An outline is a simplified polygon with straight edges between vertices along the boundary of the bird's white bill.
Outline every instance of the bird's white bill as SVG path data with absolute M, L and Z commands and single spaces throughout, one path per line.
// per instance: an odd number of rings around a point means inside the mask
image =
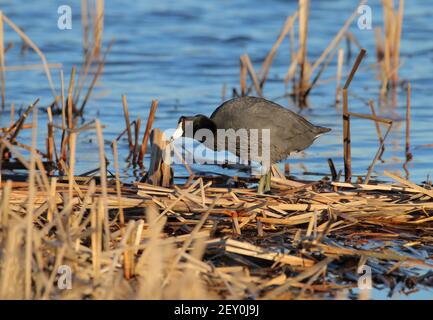
M 182 124 L 182 122 L 179 122 L 179 124 L 177 128 L 171 137 L 171 139 L 169 140 L 173 141 L 181 137 L 182 137 L 183 133 Z

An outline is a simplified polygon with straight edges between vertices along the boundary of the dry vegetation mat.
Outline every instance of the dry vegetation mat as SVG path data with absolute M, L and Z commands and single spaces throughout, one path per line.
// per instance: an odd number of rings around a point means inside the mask
M 276 299 L 350 297 L 365 298 L 368 292 L 357 293 L 359 273 L 363 266 L 371 267 L 373 287 L 408 294 L 432 283 L 432 251 L 433 191 L 426 186 L 419 186 L 386 172 L 396 183 L 363 185 L 329 181 L 303 182 L 274 177 L 272 195 L 260 195 L 239 178 L 232 188 L 219 186 L 209 177 L 200 177 L 185 185 L 174 185 L 171 189 L 143 183 L 122 184 L 117 180 L 99 181 L 77 177 L 72 181 L 63 181 L 54 177 L 39 186 L 35 177 L 28 182 L 8 182 L 1 185 L 0 247 L 1 253 L 0 298 L 89 298 L 96 299 L 119 298 L 237 298 Z M 72 272 L 72 288 L 68 290 L 59 289 L 59 266 L 68 266 Z

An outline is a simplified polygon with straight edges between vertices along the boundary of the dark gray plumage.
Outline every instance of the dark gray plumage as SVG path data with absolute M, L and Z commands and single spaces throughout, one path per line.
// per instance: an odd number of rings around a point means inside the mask
M 270 140 L 269 147 L 270 164 L 286 159 L 292 152 L 297 152 L 308 148 L 318 136 L 330 131 L 331 129 L 313 125 L 303 117 L 275 103 L 262 98 L 252 97 L 242 97 L 227 101 L 217 108 L 209 118 L 203 115 L 198 115 L 191 117 L 180 117 L 178 129 L 172 138 L 182 135 L 197 139 L 209 148 L 216 150 L 227 150 L 237 155 L 243 160 L 261 161 L 262 154 L 262 129 L 269 129 Z M 246 134 L 241 138 L 237 138 L 234 150 L 228 148 L 227 140 L 218 138 L 218 129 L 233 130 L 237 132 L 243 130 Z M 270 189 L 270 168 L 266 165 L 268 172 L 260 181 L 259 192 L 263 191 L 264 182 L 266 184 L 265 191 Z M 214 139 L 199 138 L 200 129 L 210 129 Z M 192 123 L 192 132 L 186 133 L 186 123 Z M 240 146 L 248 146 L 247 157 L 243 157 L 245 150 L 240 150 Z M 256 140 L 251 129 L 258 129 L 259 133 Z M 257 148 L 250 143 L 258 143 Z M 240 140 L 248 139 L 246 144 Z M 256 149 L 257 153 L 249 152 Z
M 241 129 L 270 129 L 270 154 L 271 162 L 274 163 L 285 159 L 293 152 L 297 152 L 308 148 L 318 136 L 331 130 L 332 129 L 315 126 L 301 116 L 275 103 L 262 98 L 252 97 L 242 97 L 229 100 L 225 102 L 214 111 L 210 118 L 215 124 L 217 129 L 234 129 L 235 131 Z M 239 149 L 235 152 L 239 157 Z M 259 152 L 261 152 L 259 143 Z

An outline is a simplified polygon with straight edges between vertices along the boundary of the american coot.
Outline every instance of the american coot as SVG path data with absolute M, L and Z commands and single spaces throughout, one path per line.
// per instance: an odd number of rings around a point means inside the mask
M 267 153 L 271 165 L 286 158 L 293 152 L 297 152 L 305 149 L 311 145 L 317 137 L 331 130 L 331 129 L 314 125 L 301 116 L 275 103 L 262 98 L 254 97 L 241 97 L 227 101 L 217 108 L 209 118 L 201 114 L 190 117 L 182 116 L 179 120 L 178 126 L 171 139 L 176 139 L 183 136 L 193 138 L 203 143 L 212 150 L 227 150 L 237 155 L 241 160 L 260 161 L 263 166 L 264 153 Z M 242 134 L 237 134 L 235 146 L 231 149 L 224 136 L 219 136 L 220 132 L 242 132 L 246 132 L 248 144 L 246 149 L 242 145 Z M 271 171 L 269 165 L 259 183 L 259 194 L 270 190 Z M 268 149 L 264 145 L 265 135 L 268 139 Z M 254 131 L 268 132 L 257 136 Z M 258 152 L 251 152 L 252 149 L 258 149 Z M 211 136 L 204 134 L 207 130 Z M 247 149 L 247 153 L 242 152 Z

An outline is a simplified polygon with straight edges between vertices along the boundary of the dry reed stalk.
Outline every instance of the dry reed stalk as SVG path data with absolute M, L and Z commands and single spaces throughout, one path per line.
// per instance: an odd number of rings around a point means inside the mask
M 65 131 L 66 129 L 66 120 L 65 101 L 65 91 L 64 78 L 64 74 L 63 70 L 64 69 L 60 70 L 61 92 L 61 106 L 62 124 L 62 130 Z
M 54 84 L 52 80 L 52 78 L 48 62 L 45 56 L 42 52 L 32 40 L 16 25 L 5 15 L 3 13 L 3 21 L 7 23 L 22 39 L 23 41 L 37 53 L 43 63 L 45 72 L 54 98 L 58 97 L 57 96 Z
M 377 62 L 379 65 L 382 61 L 384 56 L 384 47 L 383 43 L 382 30 L 380 27 L 376 27 L 375 30 L 375 34 L 376 52 L 376 56 Z
M 54 131 L 52 114 L 51 107 L 48 107 L 47 110 L 48 117 L 47 130 L 47 160 L 52 163 L 53 163 L 54 153 Z M 52 172 L 49 173 L 52 174 Z
M 405 157 L 406 159 L 403 165 L 403 169 L 404 169 L 406 173 L 406 177 L 408 180 L 409 176 L 408 163 L 412 160 L 413 156 L 411 152 L 410 151 L 410 124 L 411 102 L 410 103 L 411 96 L 411 86 L 410 81 L 407 86 L 407 92 L 406 113 L 406 120 L 405 141 Z
M 68 181 L 68 188 L 69 192 L 68 201 L 73 201 L 73 186 L 75 182 L 74 180 L 75 168 L 75 164 L 76 144 L 76 136 L 77 136 L 76 132 L 71 132 L 69 136 L 69 160 Z
M 348 113 L 348 89 L 344 87 L 343 92 L 343 134 L 344 156 L 345 181 L 350 183 L 352 174 L 351 169 L 351 152 L 350 129 L 350 116 Z
M 101 243 L 102 233 L 102 220 L 100 219 L 101 215 L 100 216 L 101 211 L 99 209 L 99 204 L 96 210 L 95 205 L 91 207 L 91 226 L 92 230 L 91 237 L 92 255 L 93 275 L 93 279 L 98 279 L 100 274 L 101 263 L 100 259 L 102 247 Z M 102 203 L 99 199 L 98 204 Z
M 138 163 L 141 168 L 143 167 L 143 161 L 145 153 L 146 153 L 149 136 L 152 128 L 155 117 L 156 112 L 158 105 L 158 100 L 153 100 L 151 105 L 145 131 L 143 137 L 139 155 L 138 159 Z
M 39 98 L 38 98 L 30 105 L 20 117 L 17 121 L 11 128 L 12 129 L 14 129 L 14 131 L 11 135 L 9 140 L 10 140 L 11 143 L 15 143 L 15 139 L 16 139 L 21 129 L 23 128 L 24 124 L 25 121 L 29 114 L 39 102 Z
M 336 51 L 333 51 L 327 58 L 325 62 L 322 65 L 320 69 L 317 73 L 314 78 L 311 82 L 312 83 L 308 84 L 304 93 L 304 98 L 301 99 L 301 105 L 302 107 L 302 103 L 305 102 L 305 97 L 307 97 L 308 96 L 310 92 L 318 82 L 322 74 L 326 69 L 333 59 L 335 54 L 336 54 Z M 311 71 L 309 74 L 311 75 Z
M 392 121 L 389 125 L 387 130 L 383 138 L 372 162 L 368 169 L 364 184 L 368 184 L 375 165 L 377 161 L 380 157 L 384 148 L 384 144 L 386 139 L 390 132 L 392 128 Z
M 375 125 L 378 138 L 379 142 L 379 144 L 382 144 L 383 138 L 382 132 L 379 121 L 375 121 Z M 374 102 L 371 100 L 369 100 L 369 104 L 371 112 L 373 116 L 373 117 L 377 117 L 374 106 Z M 385 150 L 385 146 L 383 145 L 379 159 L 380 159 L 383 154 Z
M 110 241 L 109 219 L 108 216 L 107 191 L 107 177 L 106 160 L 104 148 L 104 142 L 102 130 L 101 125 L 99 120 L 97 119 L 95 123 L 96 127 L 98 142 L 99 149 L 100 171 L 100 177 L 102 192 L 102 199 L 100 199 L 100 205 L 98 208 L 98 212 L 102 210 L 104 225 L 104 235 L 105 233 L 104 242 L 104 247 L 107 251 L 109 249 Z
M 0 67 L 0 71 L 3 70 L 8 72 L 25 71 L 38 70 L 42 69 L 43 70 L 45 66 L 42 64 L 25 64 L 27 65 L 22 65 L 8 66 Z M 59 63 L 51 63 L 46 66 L 50 69 L 60 69 L 64 66 L 63 65 Z
M 33 109 L 32 145 L 32 149 L 30 157 L 29 178 L 29 193 L 27 205 L 26 221 L 25 260 L 25 299 L 30 300 L 32 297 L 32 262 L 33 240 L 33 222 L 34 202 L 35 192 L 36 194 L 35 185 L 36 162 L 36 158 L 37 130 L 37 109 Z
M 242 97 L 246 96 L 247 84 L 246 80 L 247 74 L 247 69 L 244 63 L 243 62 L 242 55 L 240 58 L 240 83 L 241 97 Z
M 43 295 L 41 299 L 42 300 L 47 300 L 49 299 L 52 288 L 55 281 L 55 278 L 58 274 L 59 267 L 61 266 L 67 249 L 67 247 L 64 243 L 59 250 L 57 252 L 55 256 L 56 257 L 54 265 L 51 273 L 48 280 L 47 281 Z
M 130 153 L 133 149 L 134 145 L 133 145 L 131 129 L 129 114 L 128 105 L 127 100 L 125 95 L 122 95 L 122 102 L 124 114 L 125 122 L 127 131 Z
M 5 61 L 4 54 L 5 56 L 4 41 L 4 36 L 3 17 L 3 13 L 0 9 L 0 64 L 1 72 L 0 70 L 1 91 L 1 102 L 2 110 L 4 109 L 5 105 L 5 96 L 6 92 L 5 87 Z
M 96 6 L 94 24 L 94 56 L 98 56 L 102 47 L 102 43 L 104 24 L 104 0 L 96 0 Z
M 86 94 L 81 105 L 80 109 L 79 109 L 77 114 L 82 115 L 84 111 L 84 109 L 90 97 L 97 82 L 97 81 L 102 73 L 105 62 L 108 55 L 114 43 L 114 40 L 112 40 L 107 47 L 102 58 L 99 62 L 96 71 L 92 80 L 89 86 Z M 101 0 L 96 0 L 99 1 L 103 1 Z
M 260 85 L 250 59 L 248 55 L 246 54 L 245 54 L 240 57 L 241 61 L 244 65 L 248 71 L 250 77 L 253 83 L 255 89 L 258 96 L 262 97 L 262 91 Z
M 341 84 L 342 72 L 344 56 L 344 49 L 340 48 L 338 51 L 337 67 L 336 94 L 336 104 L 338 107 L 341 101 Z
M 394 180 L 400 183 L 418 191 L 419 192 L 428 196 L 431 198 L 433 198 L 433 190 L 429 190 L 425 188 L 419 186 L 409 181 L 389 172 L 385 170 L 384 173 L 384 175 L 389 177 Z
M 325 61 L 326 61 L 328 55 L 333 52 L 343 38 L 351 24 L 358 16 L 358 12 L 357 10 L 359 6 L 363 5 L 368 1 L 364 0 L 361 0 L 358 5 L 357 7 L 352 14 L 345 22 L 343 26 L 327 47 L 322 53 L 320 57 L 314 63 L 311 68 L 311 73 L 312 73 Z
M 15 116 L 15 107 L 14 103 L 11 104 L 10 113 L 10 122 L 9 127 L 12 127 L 15 121 L 14 122 Z
M 327 161 L 328 161 L 328 163 L 330 170 L 332 178 L 332 181 L 337 181 L 337 172 L 333 161 L 330 157 Z
M 407 94 L 406 113 L 406 137 L 405 141 L 406 141 L 405 145 L 406 161 L 410 161 L 412 157 L 410 151 L 410 124 L 411 104 L 411 86 L 410 81 L 407 86 Z
M 181 161 L 185 168 L 188 172 L 191 178 L 194 174 L 189 165 L 185 159 L 180 153 L 177 149 L 175 145 L 172 142 L 171 146 L 173 149 L 174 155 Z
M 121 199 L 122 195 L 121 191 L 120 170 L 119 172 L 118 153 L 117 142 L 113 140 L 113 152 L 114 164 L 116 179 L 116 193 L 118 198 L 119 216 L 119 222 L 121 227 L 124 228 L 125 224 L 125 220 L 124 215 L 123 208 L 121 204 Z
M 81 0 L 81 16 L 82 20 L 83 36 L 83 47 L 84 53 L 86 56 L 89 50 L 89 30 L 88 11 L 88 4 L 87 0 Z
M 382 84 L 381 95 L 384 96 L 388 89 L 389 82 L 391 82 L 394 88 L 398 83 L 398 70 L 400 66 L 400 45 L 403 25 L 404 7 L 404 0 L 400 0 L 398 9 L 395 11 L 394 0 L 384 0 L 383 3 L 384 25 L 384 45 L 383 54 L 384 58 L 382 62 Z M 376 35 L 376 44 L 379 40 L 379 35 Z M 379 48 L 377 48 L 377 52 L 379 52 Z
M 289 31 L 292 30 L 296 19 L 298 15 L 298 10 L 293 15 L 288 17 L 285 22 L 281 31 L 276 41 L 272 47 L 270 51 L 266 57 L 259 71 L 260 86 L 262 90 L 265 83 L 271 66 L 274 58 L 282 42 L 286 36 Z M 242 69 L 242 63 L 241 65 L 241 71 Z M 242 80 L 241 83 L 242 85 Z
M 75 80 L 76 68 L 77 67 L 73 66 L 71 72 L 68 90 L 67 97 L 67 111 L 68 129 L 72 129 L 73 127 L 73 123 L 74 115 L 73 117 L 74 112 L 74 108 L 75 108 L 73 99 L 72 95 L 74 87 Z
M 391 69 L 391 34 L 393 30 L 393 0 L 384 0 L 383 2 L 384 10 L 383 8 L 384 14 L 384 30 L 385 34 L 384 38 L 385 44 L 384 51 L 383 72 L 383 83 L 382 92 L 386 92 L 387 86 L 387 78 L 390 73 Z
M 395 27 L 393 43 L 394 43 L 393 50 L 393 70 L 395 70 L 392 75 L 392 77 L 393 85 L 396 86 L 398 82 L 398 73 L 400 53 L 400 46 L 402 31 L 403 24 L 404 6 L 404 0 L 400 0 L 399 2 L 399 6 L 398 11 L 395 15 L 394 20 L 395 18 Z
M 10 196 L 12 189 L 12 182 L 13 181 L 9 180 L 4 185 L 1 196 L 1 201 L 0 206 L 1 210 L 0 217 L 0 227 L 5 231 L 9 224 L 9 210 L 8 208 L 10 200 Z M 2 238 L 1 236 L 0 239 Z
M 201 216 L 200 220 L 195 226 L 193 230 L 190 234 L 190 236 L 184 243 L 182 247 L 176 257 L 172 262 L 169 268 L 166 276 L 162 284 L 162 287 L 166 286 L 169 281 L 176 266 L 179 263 L 183 253 L 186 252 L 187 249 L 193 241 L 194 241 L 197 234 L 201 229 L 208 218 L 210 213 L 210 211 L 216 204 L 221 196 L 215 198 L 213 202 L 207 211 Z
M 302 101 L 305 97 L 304 92 L 306 89 L 307 84 L 309 80 L 309 74 L 307 74 L 307 69 L 306 65 L 308 30 L 309 8 L 309 0 L 299 0 L 299 41 L 298 62 L 300 67 L 299 80 L 299 85 L 297 94 Z
M 117 142 L 113 140 L 113 154 L 115 171 L 116 179 L 116 190 L 118 201 L 118 209 L 119 223 L 121 231 L 122 236 L 125 236 L 125 220 L 124 213 L 121 200 L 122 197 L 121 188 L 120 176 L 118 160 L 118 155 Z M 131 275 L 132 268 L 130 263 L 131 259 L 129 250 L 125 250 L 123 254 L 124 258 L 124 275 L 126 279 L 130 279 Z M 125 238 L 128 239 L 128 237 Z
M 365 55 L 366 51 L 365 49 L 362 49 L 359 54 L 355 62 L 349 75 L 343 88 L 343 134 L 344 156 L 345 178 L 345 182 L 350 182 L 352 177 L 351 162 L 351 156 L 350 123 L 350 118 L 348 102 L 348 90 L 352 80 L 357 70 Z
M 378 117 L 374 115 L 363 114 L 351 112 L 348 112 L 348 115 L 352 117 L 356 117 L 358 118 L 371 120 L 376 122 L 377 123 L 383 123 L 388 125 L 392 124 L 392 120 L 386 118 Z
M 141 121 L 140 116 L 139 114 L 135 123 L 135 131 L 134 146 L 132 156 L 132 162 L 134 166 L 137 164 L 137 158 L 139 151 L 139 137 L 141 125 Z
M 49 206 L 47 214 L 47 218 L 48 222 L 52 222 L 53 220 L 54 214 L 56 210 L 56 201 L 55 201 L 57 185 L 57 179 L 56 177 L 52 177 L 51 180 L 50 186 L 49 199 L 48 204 L 49 202 Z
M 149 167 L 147 174 L 147 182 L 153 185 L 166 187 L 170 185 L 172 180 L 169 157 L 169 152 L 167 152 L 168 142 L 163 139 L 163 133 L 156 127 L 152 132 L 151 157 Z

